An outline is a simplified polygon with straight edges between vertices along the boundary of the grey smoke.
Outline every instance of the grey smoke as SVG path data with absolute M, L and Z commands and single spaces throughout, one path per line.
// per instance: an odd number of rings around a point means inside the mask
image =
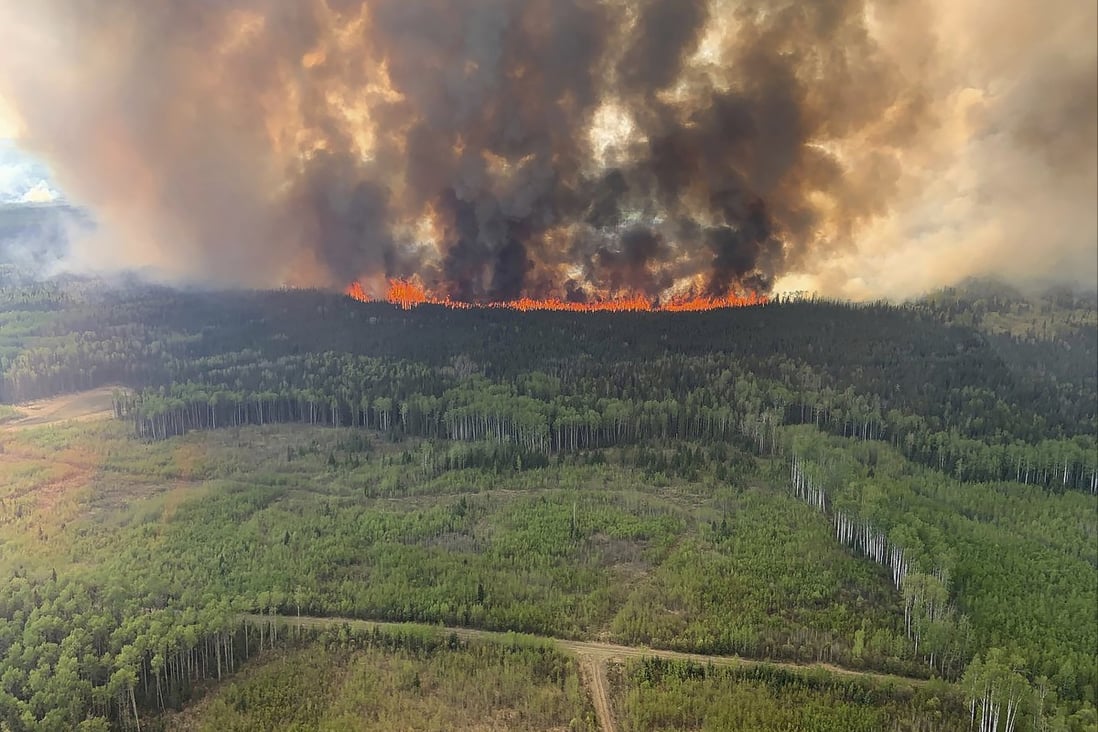
M 0 0 L 6 42 L 0 52 L 0 93 L 23 122 L 20 144 L 48 161 L 65 191 L 94 210 L 103 227 L 82 253 L 123 266 L 152 265 L 181 278 L 258 285 L 292 282 L 343 287 L 351 278 L 417 277 L 432 290 L 468 301 L 548 294 L 578 299 L 639 291 L 654 296 L 682 289 L 713 295 L 798 281 L 839 295 L 896 294 L 899 286 L 929 286 L 976 273 L 1092 276 L 1095 242 L 1094 190 L 1096 129 L 1094 7 L 1066 0 L 1040 6 L 1012 0 L 988 15 L 979 2 L 832 0 L 813 3 L 658 0 L 630 3 L 591 0 L 277 1 Z M 627 131 L 612 140 L 593 140 L 591 128 L 609 117 Z

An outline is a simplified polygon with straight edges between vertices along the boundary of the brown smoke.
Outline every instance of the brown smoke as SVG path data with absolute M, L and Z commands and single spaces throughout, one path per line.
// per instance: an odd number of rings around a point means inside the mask
M 993 268 L 997 256 L 1023 246 L 1037 251 L 1029 267 L 1054 260 L 1078 272 L 1077 251 L 1093 252 L 1096 230 L 1093 204 L 1095 129 L 1093 4 L 1054 0 L 1055 10 L 1032 12 L 1024 0 L 1011 0 L 984 19 L 974 1 L 938 5 L 910 0 L 758 0 L 446 0 L 97 0 L 0 0 L 0 92 L 21 119 L 21 144 L 48 159 L 69 196 L 92 207 L 104 226 L 89 251 L 99 264 L 148 265 L 184 278 L 254 285 L 374 283 L 415 274 L 430 291 L 470 302 L 545 295 L 577 300 L 638 292 L 654 297 L 687 290 L 715 296 L 742 289 L 768 291 L 783 275 L 812 274 L 810 285 L 846 295 L 896 290 L 880 266 L 925 271 L 920 286 Z M 926 262 L 909 252 L 914 244 L 936 255 Z M 989 219 L 1003 223 L 997 237 L 983 230 Z M 1063 31 L 1057 42 L 1045 38 L 1051 23 Z

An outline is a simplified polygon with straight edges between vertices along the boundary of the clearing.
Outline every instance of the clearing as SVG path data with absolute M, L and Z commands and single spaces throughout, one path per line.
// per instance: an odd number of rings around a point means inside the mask
M 848 669 L 829 664 L 807 664 L 680 652 L 597 642 L 579 641 L 528 635 L 553 642 L 558 648 L 575 656 L 580 662 L 581 674 L 591 697 L 601 729 L 605 732 L 615 732 L 616 728 L 606 675 L 606 663 L 633 658 L 651 657 L 723 666 L 741 666 L 764 665 L 800 671 L 816 669 L 838 674 L 900 684 L 917 685 L 927 683 L 921 679 Z M 397 629 L 410 626 L 429 627 L 443 634 L 451 634 L 463 640 L 507 641 L 509 633 L 457 627 L 427 626 L 413 623 L 405 624 L 336 617 L 291 616 L 244 614 L 241 619 L 254 623 L 276 622 L 283 625 L 296 625 L 300 627 L 334 627 L 344 624 L 356 629 Z
M 75 420 L 83 421 L 88 420 L 105 419 L 113 416 L 112 396 L 117 386 L 106 386 L 91 390 L 68 394 L 31 402 L 19 406 L 18 410 L 23 416 L 3 424 L 0 429 L 11 430 L 48 425 Z

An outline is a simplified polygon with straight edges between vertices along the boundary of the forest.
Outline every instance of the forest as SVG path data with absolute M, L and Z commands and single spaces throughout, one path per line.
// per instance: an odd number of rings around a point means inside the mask
M 489 717 L 512 729 L 598 729 L 588 669 L 561 644 L 593 641 L 773 664 L 727 668 L 664 658 L 600 659 L 609 687 L 607 707 L 621 729 L 890 729 L 1089 730 L 1098 728 L 1098 372 L 1098 300 L 1094 294 L 1052 290 L 1034 296 L 994 283 L 971 283 L 902 305 L 780 298 L 764 305 L 697 313 L 563 313 L 391 306 L 313 290 L 208 292 L 84 278 L 36 280 L 9 266 L 0 270 L 0 639 L 0 730 L 143 729 L 301 729 L 387 728 L 396 708 L 415 709 L 415 729 L 463 729 Z M 110 391 L 106 417 L 23 426 L 22 415 L 42 400 L 97 389 Z M 340 629 L 341 620 L 422 624 L 532 637 L 465 640 L 423 630 L 371 634 Z M 304 633 L 293 618 L 328 618 L 332 628 Z M 793 664 L 827 664 L 857 675 L 798 670 Z

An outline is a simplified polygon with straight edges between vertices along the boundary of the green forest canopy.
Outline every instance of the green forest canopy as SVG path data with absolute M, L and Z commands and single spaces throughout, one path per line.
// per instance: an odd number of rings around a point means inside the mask
M 586 314 L 396 309 L 315 291 L 203 293 L 81 280 L 36 282 L 4 269 L 0 279 L 0 401 L 11 403 L 114 384 L 116 421 L 4 433 L 0 458 L 0 561 L 8 575 L 0 601 L 0 720 L 13 729 L 66 729 L 94 717 L 122 727 L 189 699 L 196 679 L 223 676 L 277 634 L 239 622 L 240 613 L 313 614 L 433 622 L 579 638 L 609 635 L 619 642 L 789 660 L 820 660 L 914 676 L 942 676 L 979 704 L 974 713 L 1026 725 L 1087 729 L 1095 701 L 1098 454 L 1095 447 L 1097 341 L 1094 298 L 1053 291 L 1038 299 L 987 287 L 945 292 L 903 307 L 800 300 L 710 313 Z

